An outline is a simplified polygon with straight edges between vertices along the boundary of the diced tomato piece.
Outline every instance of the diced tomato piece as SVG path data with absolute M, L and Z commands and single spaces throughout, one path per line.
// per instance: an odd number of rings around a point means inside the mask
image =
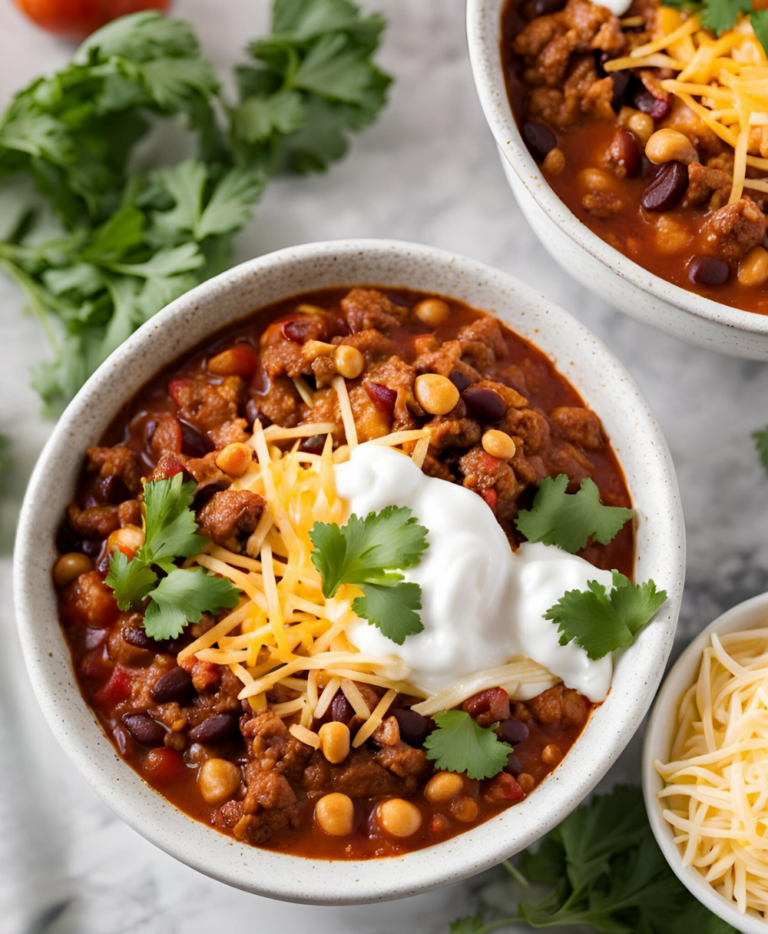
M 498 801 L 502 800 L 515 801 L 521 799 L 524 795 L 523 790 L 515 778 L 509 774 L 504 772 L 493 778 L 486 792 L 486 798 L 490 801 Z
M 221 376 L 238 376 L 246 380 L 250 379 L 256 371 L 258 364 L 258 353 L 250 344 L 240 343 L 233 346 L 211 358 L 207 363 L 207 368 L 211 373 Z
M 483 467 L 488 473 L 495 474 L 498 470 L 502 461 L 483 450 L 478 453 L 478 459 Z
M 132 679 L 130 673 L 119 665 L 116 665 L 108 682 L 93 695 L 92 700 L 93 705 L 106 709 L 110 708 L 127 699 L 131 696 L 131 687 Z
M 497 503 L 498 499 L 498 494 L 494 488 L 489 488 L 480 492 L 481 496 L 492 509 Z
M 171 380 L 168 385 L 168 391 L 176 405 L 180 407 L 182 404 L 182 398 L 181 394 L 184 388 L 190 385 L 192 379 L 186 378 L 185 378 Z
M 176 751 L 163 747 L 152 749 L 147 755 L 143 767 L 148 779 L 153 785 L 166 786 L 172 784 L 182 777 L 186 769 L 182 755 Z

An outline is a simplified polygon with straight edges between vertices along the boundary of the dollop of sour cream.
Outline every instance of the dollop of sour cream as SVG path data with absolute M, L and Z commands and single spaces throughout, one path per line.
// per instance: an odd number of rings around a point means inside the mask
M 397 654 L 412 669 L 408 681 L 431 695 L 454 685 L 476 672 L 506 664 L 517 655 L 526 655 L 594 702 L 604 700 L 610 687 L 613 666 L 610 656 L 594 662 L 574 642 L 561 647 L 556 625 L 542 616 L 569 589 L 584 589 L 590 579 L 610 587 L 613 575 L 553 546 L 525 543 L 514 553 L 501 527 L 482 498 L 464 487 L 426 476 L 408 456 L 385 446 L 366 444 L 356 447 L 349 461 L 335 468 L 338 494 L 348 503 L 350 513 L 363 517 L 391 505 L 409 508 L 426 529 L 429 546 L 416 567 L 403 571 L 404 579 L 421 585 L 423 632 L 407 637 L 399 647 L 363 619 L 346 632 L 352 644 L 363 652 L 380 655 Z M 532 697 L 546 686 L 529 685 L 516 699 Z
M 622 17 L 627 13 L 631 5 L 632 0 L 594 0 L 595 4 L 603 7 L 617 17 Z

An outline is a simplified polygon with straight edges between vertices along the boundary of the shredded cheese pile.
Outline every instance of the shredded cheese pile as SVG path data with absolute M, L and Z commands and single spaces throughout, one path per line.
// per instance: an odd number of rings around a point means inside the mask
M 334 466 L 347 460 L 358 439 L 344 378 L 336 376 L 334 382 L 348 444 L 332 451 L 333 422 L 308 424 L 293 428 L 255 426 L 250 443 L 257 457 L 231 488 L 258 492 L 267 502 L 256 529 L 248 540 L 244 554 L 237 554 L 213 543 L 187 562 L 228 578 L 242 590 L 241 605 L 178 654 L 179 663 L 195 655 L 199 660 L 228 666 L 244 685 L 238 697 L 247 700 L 256 711 L 268 707 L 278 716 L 295 718 L 289 730 L 301 741 L 318 749 L 321 739 L 309 727 L 326 712 L 335 694 L 340 690 L 363 722 L 352 743 L 358 748 L 375 732 L 398 693 L 423 701 L 412 708 L 426 716 L 455 706 L 486 687 L 506 686 L 511 692 L 526 684 L 553 686 L 559 680 L 534 661 L 520 656 L 501 668 L 484 670 L 431 698 L 406 680 L 411 670 L 396 654 L 374 656 L 361 653 L 347 639 L 345 631 L 359 619 L 350 607 L 360 591 L 347 584 L 333 598 L 324 598 L 321 577 L 311 561 L 312 543 L 308 534 L 316 522 L 345 524 L 348 506 L 336 493 Z M 429 446 L 429 431 L 421 429 L 394 433 L 367 443 L 412 449 L 413 461 L 421 468 Z M 355 682 L 386 689 L 379 703 L 371 710 Z M 326 434 L 323 454 L 300 452 L 302 438 Z M 268 704 L 266 694 L 279 686 L 290 699 Z M 286 452 L 278 445 L 293 442 Z
M 768 151 L 768 58 L 761 44 L 756 39 L 748 18 L 742 17 L 735 27 L 717 38 L 701 25 L 697 15 L 689 16 L 679 11 L 662 6 L 659 17 L 662 36 L 634 49 L 628 56 L 609 61 L 604 67 L 608 72 L 634 68 L 663 68 L 678 72 L 677 77 L 660 81 L 661 87 L 684 103 L 722 140 L 733 148 L 735 160 L 730 202 L 738 201 L 746 188 L 768 193 L 768 177 L 747 177 L 747 168 L 768 173 L 768 159 L 761 156 Z
M 678 715 L 678 728 L 669 763 L 653 763 L 666 784 L 659 796 L 670 805 L 662 812 L 675 831 L 685 866 L 695 867 L 720 894 L 736 903 L 741 912 L 752 910 L 768 921 L 768 627 L 718 637 L 715 633 L 703 654 L 698 679 L 683 696 Z

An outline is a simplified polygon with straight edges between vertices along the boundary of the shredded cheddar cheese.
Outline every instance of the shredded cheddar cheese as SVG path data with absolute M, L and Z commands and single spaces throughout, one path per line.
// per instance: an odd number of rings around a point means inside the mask
M 754 177 L 755 171 L 768 172 L 768 158 L 763 157 L 768 148 L 768 56 L 755 36 L 748 17 L 741 17 L 736 26 L 718 38 L 701 25 L 698 16 L 663 7 L 659 19 L 662 36 L 632 50 L 629 55 L 606 62 L 605 69 L 609 72 L 633 68 L 665 68 L 679 73 L 660 82 L 662 89 L 675 96 L 701 119 L 707 127 L 734 150 L 734 166 L 730 202 L 739 201 L 745 188 L 767 192 L 768 179 Z

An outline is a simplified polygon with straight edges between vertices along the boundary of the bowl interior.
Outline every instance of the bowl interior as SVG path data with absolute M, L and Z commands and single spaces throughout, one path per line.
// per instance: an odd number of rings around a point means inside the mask
M 756 334 L 768 334 L 768 316 L 745 311 L 713 301 L 664 280 L 635 263 L 595 234 L 568 209 L 552 189 L 522 140 L 507 95 L 501 60 L 501 16 L 507 0 L 467 0 L 467 26 L 470 57 L 475 81 L 483 110 L 500 151 L 535 201 L 548 217 L 580 247 L 624 279 L 663 301 L 703 319 Z
M 566 816 L 594 786 L 626 745 L 650 704 L 671 646 L 679 610 L 685 564 L 683 524 L 676 479 L 667 446 L 637 386 L 610 352 L 574 318 L 517 280 L 467 259 L 425 247 L 386 241 L 348 241 L 291 248 L 241 265 L 183 296 L 141 328 L 91 378 L 61 418 L 32 476 L 17 535 L 16 572 L 17 614 L 25 657 L 38 698 L 59 741 L 91 785 L 120 817 L 157 845 L 188 864 L 223 881 L 268 896 L 309 903 L 354 903 L 404 896 L 471 875 L 524 848 Z M 300 859 L 244 846 L 189 818 L 166 802 L 119 759 L 79 694 L 58 619 L 50 573 L 57 525 L 71 496 L 86 448 L 97 440 L 124 403 L 163 366 L 227 324 L 275 301 L 316 288 L 364 284 L 407 287 L 451 296 L 493 313 L 547 353 L 602 419 L 624 469 L 638 518 L 636 573 L 638 579 L 654 578 L 670 594 L 666 606 L 617 664 L 611 693 L 563 764 L 529 799 L 476 829 L 435 847 L 384 861 L 311 863 Z
M 709 644 L 711 633 L 716 632 L 721 635 L 766 624 L 768 617 L 768 592 L 739 604 L 721 616 L 703 630 L 689 645 L 669 672 L 657 697 L 644 736 L 642 771 L 643 787 L 646 807 L 654 834 L 670 866 L 692 894 L 718 916 L 746 934 L 768 934 L 768 924 L 756 916 L 739 914 L 733 903 L 715 891 L 698 871 L 692 868 L 684 868 L 671 825 L 664 819 L 658 793 L 663 787 L 663 782 L 653 766 L 654 759 L 665 759 L 669 754 L 674 738 L 678 708 L 683 694 L 696 679 L 703 650 Z

